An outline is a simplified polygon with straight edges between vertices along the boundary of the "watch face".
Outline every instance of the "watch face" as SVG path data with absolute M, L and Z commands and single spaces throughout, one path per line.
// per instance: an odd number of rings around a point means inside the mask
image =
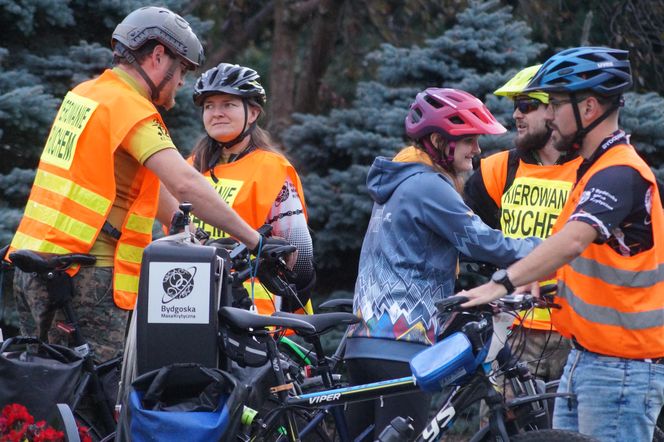
M 500 269 L 493 274 L 491 279 L 495 282 L 499 282 L 507 277 L 507 273 L 505 269 Z

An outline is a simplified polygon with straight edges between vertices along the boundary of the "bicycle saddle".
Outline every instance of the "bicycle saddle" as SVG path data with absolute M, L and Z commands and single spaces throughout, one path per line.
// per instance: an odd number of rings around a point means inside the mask
M 315 334 L 322 334 L 337 325 L 351 325 L 360 322 L 360 318 L 350 313 L 340 312 L 324 313 L 309 315 L 305 315 L 283 312 L 276 312 L 272 314 L 273 317 L 297 319 L 306 322 L 314 327 L 315 329 L 313 333 L 302 333 L 295 331 L 304 336 L 309 336 Z
M 342 309 L 347 308 L 352 310 L 353 306 L 353 298 L 337 298 L 339 299 L 334 299 L 326 301 L 320 304 L 318 308 L 323 310 L 330 309 L 335 309 L 339 308 Z
M 44 273 L 55 270 L 62 270 L 74 264 L 91 265 L 97 261 L 95 256 L 84 254 L 53 255 L 48 258 L 34 251 L 22 249 L 12 252 L 9 256 L 13 264 L 21 270 L 28 273 Z
M 220 307 L 219 312 L 219 316 L 222 321 L 237 329 L 247 330 L 252 329 L 262 329 L 268 327 L 283 327 L 291 329 L 297 332 L 308 333 L 315 333 L 316 329 L 310 324 L 299 319 L 277 317 L 260 315 L 246 310 L 232 307 Z

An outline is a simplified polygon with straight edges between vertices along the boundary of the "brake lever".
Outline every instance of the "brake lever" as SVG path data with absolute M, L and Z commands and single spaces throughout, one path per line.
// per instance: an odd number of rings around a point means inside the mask
M 240 245 L 233 249 L 230 253 L 230 259 L 233 260 L 242 254 L 246 252 L 248 253 L 248 250 L 245 244 L 240 243 Z M 256 230 L 260 234 L 265 237 L 269 236 L 269 235 L 272 230 L 273 226 L 269 224 L 265 224 Z
M 536 298 L 528 293 L 514 293 L 502 297 L 498 299 L 503 306 L 498 306 L 501 311 L 514 311 L 527 310 L 535 306 L 536 302 Z

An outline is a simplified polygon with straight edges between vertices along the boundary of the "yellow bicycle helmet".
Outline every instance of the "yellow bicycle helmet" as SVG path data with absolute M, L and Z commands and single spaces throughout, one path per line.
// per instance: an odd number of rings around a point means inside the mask
M 538 100 L 545 104 L 548 104 L 549 98 L 547 93 L 538 91 L 525 93 L 522 92 L 527 86 L 538 71 L 541 65 L 535 65 L 523 69 L 505 84 L 493 93 L 498 96 L 503 96 L 514 99 L 518 95 L 525 95 Z

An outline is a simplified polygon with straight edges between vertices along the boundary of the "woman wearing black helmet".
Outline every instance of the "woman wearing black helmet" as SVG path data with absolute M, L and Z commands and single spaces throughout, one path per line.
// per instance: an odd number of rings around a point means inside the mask
M 260 77 L 255 70 L 237 65 L 222 63 L 202 74 L 195 84 L 193 98 L 195 104 L 202 107 L 202 116 L 206 134 L 196 145 L 189 160 L 197 170 L 204 174 L 219 193 L 240 215 L 245 221 L 255 228 L 267 223 L 273 226 L 273 234 L 284 238 L 297 247 L 298 255 L 294 268 L 296 275 L 294 280 L 301 302 L 288 298 L 281 299 L 254 285 L 254 302 L 260 313 L 268 314 L 276 310 L 293 311 L 311 310 L 308 292 L 314 281 L 313 256 L 312 242 L 307 225 L 306 207 L 301 182 L 294 168 L 276 147 L 269 134 L 257 124 L 266 102 L 265 92 L 259 81 Z M 195 224 L 215 237 L 223 237 L 229 235 L 195 217 Z

